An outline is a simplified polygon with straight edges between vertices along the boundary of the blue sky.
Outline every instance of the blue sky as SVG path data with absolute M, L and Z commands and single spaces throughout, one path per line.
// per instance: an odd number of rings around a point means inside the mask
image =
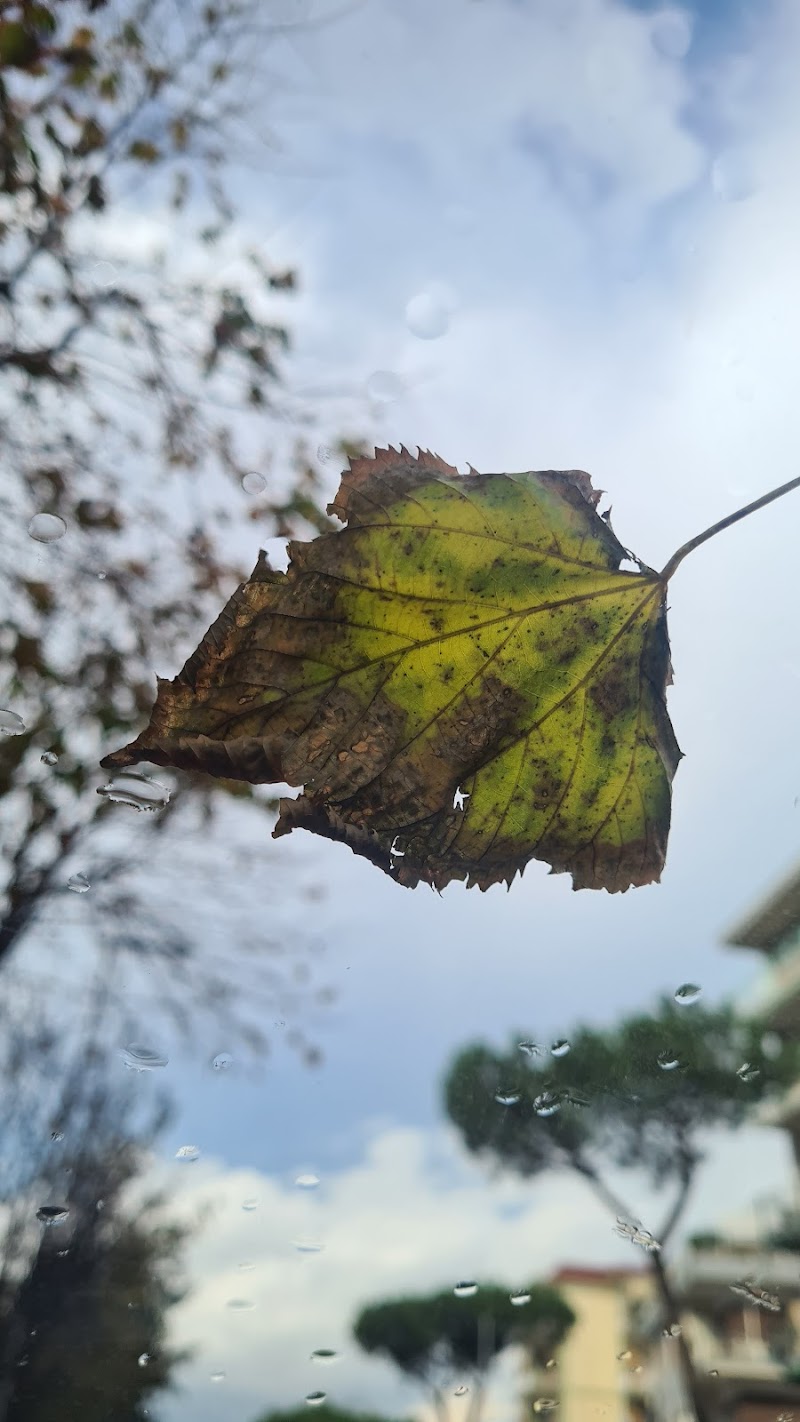
M 800 303 L 797 263 L 800 18 L 793 4 L 624 5 L 615 0 L 370 0 L 330 26 L 292 32 L 270 54 L 282 83 L 268 113 L 281 147 L 269 171 L 241 177 L 239 237 L 301 270 L 291 380 L 314 399 L 320 447 L 344 429 L 384 442 L 432 447 L 453 463 L 485 470 L 585 467 L 608 493 L 619 538 L 655 567 L 692 533 L 795 473 L 800 417 L 795 389 Z M 449 1055 L 476 1036 L 502 1043 L 516 1027 L 545 1038 L 566 1035 L 575 1021 L 609 1022 L 691 979 L 711 998 L 744 991 L 757 966 L 720 945 L 723 932 L 795 859 L 800 848 L 800 759 L 796 713 L 800 652 L 793 571 L 800 506 L 788 500 L 716 540 L 686 563 L 670 592 L 675 684 L 668 701 L 681 748 L 670 853 L 662 884 L 620 896 L 571 892 L 568 881 L 534 865 L 510 892 L 406 892 L 340 847 L 296 835 L 280 844 L 248 840 L 247 871 L 229 855 L 232 890 L 257 924 L 276 920 L 275 882 L 319 881 L 328 892 L 312 910 L 290 896 L 277 913 L 284 934 L 310 929 L 321 945 L 320 974 L 338 996 L 307 1025 L 325 1060 L 311 1072 L 280 1041 L 283 1027 L 265 1023 L 276 1048 L 260 1067 L 240 1059 L 222 1076 L 208 1062 L 226 1044 L 208 1031 L 185 1050 L 168 1042 L 177 1116 L 153 1166 L 188 1216 L 206 1199 L 218 1202 L 191 1255 L 196 1288 L 178 1314 L 179 1339 L 199 1346 L 181 1392 L 162 1407 L 168 1422 L 250 1416 L 261 1404 L 288 1405 L 313 1386 L 306 1355 L 331 1341 L 357 1298 L 488 1272 L 511 1278 L 521 1251 L 534 1272 L 568 1260 L 627 1260 L 631 1253 L 575 1185 L 541 1181 L 535 1192 L 491 1182 L 443 1129 L 437 1091 Z M 708 1225 L 790 1180 L 786 1142 L 764 1131 L 718 1147 L 692 1209 L 693 1222 Z M 393 1411 L 414 1405 L 386 1368 L 351 1358 L 335 1376 L 334 1400 Z M 170 243 L 169 217 L 157 213 L 109 226 L 108 243 Z M 226 1312 L 243 1249 L 256 1261 L 253 1313 Z M 407 304 L 422 297 L 438 316 L 441 334 L 424 340 L 407 324 Z M 290 1240 L 301 1227 L 326 1233 L 326 1251 L 297 1263 Z M 323 1177 L 318 1196 L 300 1199 L 292 1179 L 310 1168 Z M 239 272 L 233 245 L 212 257 L 217 281 Z M 225 948 L 225 919 L 207 914 L 208 951 Z M 168 1157 L 188 1141 L 202 1150 L 196 1166 L 175 1165 Z M 646 1224 L 656 1204 L 640 1181 L 632 1189 Z M 512 1417 L 510 1385 L 496 1394 L 496 1422 Z M 396 398 L 380 397 L 375 373 L 392 376 Z M 248 1196 L 260 1196 L 261 1211 L 241 1212 Z M 208 255 L 180 252 L 201 271 Z

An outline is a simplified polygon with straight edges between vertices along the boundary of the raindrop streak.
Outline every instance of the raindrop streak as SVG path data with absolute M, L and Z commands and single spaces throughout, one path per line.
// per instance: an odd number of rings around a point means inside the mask
M 0 709 L 0 733 L 7 735 L 16 735 L 25 732 L 25 724 L 22 718 L 12 711 L 5 709 Z
M 40 758 L 41 762 L 42 763 L 50 767 L 55 766 L 58 762 L 58 754 L 48 751 L 42 754 Z
M 568 1054 L 571 1048 L 570 1042 L 565 1039 L 559 1039 L 552 1044 L 550 1049 L 551 1055 L 557 1058 L 561 1058 Z
M 263 475 L 255 471 L 247 472 L 242 478 L 241 483 L 242 489 L 247 493 L 253 495 L 259 494 L 263 492 L 267 485 L 267 480 Z
M 69 878 L 67 882 L 67 888 L 75 893 L 82 894 L 87 892 L 91 886 L 90 882 L 84 874 L 80 873 L 76 873 Z
M 155 812 L 163 808 L 171 798 L 169 789 L 145 774 L 132 771 L 124 771 L 114 776 L 108 784 L 98 789 L 98 795 L 115 803 L 125 804 L 139 811 Z
M 690 982 L 686 982 L 679 986 L 674 993 L 674 1000 L 681 1005 L 690 1005 L 698 1000 L 702 993 L 702 988 L 698 985 Z
M 177 1150 L 175 1156 L 176 1159 L 189 1162 L 194 1162 L 200 1157 L 200 1151 L 198 1147 L 194 1145 L 184 1145 Z
M 60 1205 L 44 1205 L 39 1208 L 36 1213 L 36 1218 L 42 1223 L 47 1226 L 53 1226 L 61 1224 L 68 1218 L 69 1212 L 68 1206 Z
M 667 59 L 682 59 L 687 54 L 692 42 L 692 22 L 689 16 L 682 11 L 674 11 L 666 10 L 655 18 L 651 31 L 651 40 L 654 48 Z
M 63 518 L 57 515 L 45 513 L 38 513 L 32 517 L 28 525 L 28 532 L 31 538 L 38 542 L 45 543 L 51 543 L 59 540 L 66 533 L 67 525 Z
M 319 1406 L 325 1402 L 327 1398 L 327 1394 L 323 1391 L 314 1391 L 307 1394 L 305 1398 L 305 1401 L 308 1406 Z
M 403 384 L 399 376 L 390 371 L 382 370 L 376 370 L 366 381 L 366 392 L 369 398 L 377 402 L 390 402 L 399 398 L 403 392 Z
M 497 1092 L 494 1098 L 497 1103 L 507 1107 L 517 1104 L 520 1100 L 520 1093 L 516 1092 Z
M 231 1053 L 225 1052 L 221 1052 L 212 1058 L 211 1065 L 214 1070 L 218 1072 L 224 1071 L 230 1068 L 234 1059 Z
M 524 1290 L 520 1290 L 513 1293 L 509 1296 L 509 1300 L 512 1306 L 523 1306 L 530 1302 L 531 1298 L 531 1292 Z
M 450 321 L 450 303 L 445 294 L 434 289 L 429 289 L 418 294 L 407 303 L 405 310 L 405 320 L 410 333 L 420 339 L 430 340 L 439 338 L 447 332 Z
M 238 1298 L 234 1298 L 227 1301 L 227 1308 L 233 1311 L 241 1312 L 253 1310 L 256 1307 L 254 1301 L 248 1299 Z
M 560 1100 L 554 1091 L 545 1091 L 536 1097 L 533 1103 L 534 1111 L 541 1117 L 549 1117 L 557 1113 L 560 1108 Z
M 304 1190 L 311 1190 L 317 1188 L 320 1182 L 320 1178 L 314 1173 L 303 1173 L 297 1176 L 294 1181 L 295 1186 Z
M 657 1060 L 659 1068 L 664 1071 L 671 1071 L 677 1069 L 680 1065 L 680 1059 L 675 1056 L 671 1051 L 665 1051 L 660 1053 Z
M 461 1298 L 472 1297 L 477 1293 L 478 1289 L 477 1283 L 473 1281 L 461 1281 L 454 1287 L 453 1292 L 456 1297 Z
M 321 1348 L 313 1351 L 310 1356 L 310 1361 L 316 1364 L 320 1364 L 325 1365 L 334 1363 L 339 1360 L 339 1355 L 335 1350 L 331 1349 Z
M 126 1067 L 137 1072 L 143 1072 L 150 1071 L 165 1067 L 168 1063 L 168 1057 L 162 1053 L 141 1043 L 131 1043 L 123 1049 L 121 1056 Z
M 531 1040 L 526 1040 L 518 1044 L 518 1050 L 524 1055 L 532 1058 L 541 1055 L 542 1051 L 542 1047 Z

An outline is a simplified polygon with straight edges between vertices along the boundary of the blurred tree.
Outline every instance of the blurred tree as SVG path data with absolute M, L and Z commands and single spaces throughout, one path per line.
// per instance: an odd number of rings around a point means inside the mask
M 549 1170 L 570 1169 L 580 1175 L 616 1218 L 618 1233 L 644 1249 L 662 1305 L 664 1328 L 678 1325 L 677 1309 L 665 1267 L 666 1250 L 680 1221 L 712 1129 L 739 1127 L 756 1105 L 800 1077 L 800 1043 L 785 1041 L 778 1055 L 768 1052 L 762 1023 L 737 1017 L 731 1007 L 704 1008 L 663 998 L 652 1015 L 635 1015 L 606 1030 L 577 1027 L 564 1042 L 549 1050 L 521 1034 L 505 1053 L 478 1044 L 460 1051 L 447 1072 L 444 1092 L 447 1113 L 460 1131 L 468 1149 L 521 1176 L 532 1177 Z M 657 1188 L 674 1188 L 662 1222 L 652 1231 L 645 1229 L 607 1181 L 605 1172 L 610 1168 L 644 1170 Z M 700 1417 L 703 1411 L 684 1337 L 676 1334 L 686 1385 Z
M 270 43 L 287 30 L 259 0 L 228 0 L 221 6 L 193 0 L 73 0 L 68 3 L 3 2 L 0 11 L 0 360 L 6 378 L 0 400 L 3 542 L 0 558 L 0 831 L 6 853 L 0 877 L 0 961 L 77 868 L 91 878 L 97 935 L 134 957 L 160 951 L 171 970 L 190 953 L 177 884 L 172 923 L 148 914 L 141 892 L 121 880 L 154 861 L 156 837 L 213 817 L 225 803 L 249 801 L 265 828 L 271 801 L 256 787 L 182 777 L 180 794 L 169 799 L 144 781 L 127 782 L 127 802 L 144 808 L 135 836 L 109 850 L 109 816 L 130 814 L 97 797 L 99 756 L 131 736 L 151 708 L 155 670 L 175 671 L 270 535 L 308 534 L 329 524 L 320 507 L 320 472 L 294 434 L 306 419 L 280 380 L 297 273 L 243 239 L 242 195 L 257 206 L 245 214 L 249 230 L 259 230 L 258 186 L 246 169 L 258 160 L 261 183 L 272 137 L 264 121 Z M 195 964 L 192 985 L 222 999 L 219 974 L 205 983 Z
M 451 1290 L 429 1295 L 391 1300 L 364 1307 L 352 1328 L 358 1344 L 367 1352 L 385 1355 L 408 1376 L 428 1387 L 438 1416 L 445 1422 L 449 1412 L 444 1390 L 455 1383 L 470 1387 L 469 1422 L 477 1422 L 480 1416 L 488 1373 L 497 1355 L 514 1342 L 524 1346 L 532 1360 L 543 1367 L 574 1320 L 573 1313 L 554 1288 L 537 1284 L 511 1295 L 507 1289 L 491 1284 L 480 1284 L 476 1291 L 458 1296 Z

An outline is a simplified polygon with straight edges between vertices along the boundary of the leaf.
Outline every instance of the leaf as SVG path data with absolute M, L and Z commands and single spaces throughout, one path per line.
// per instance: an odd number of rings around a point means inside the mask
M 348 525 L 291 547 L 288 573 L 271 571 L 263 554 L 175 681 L 161 681 L 150 726 L 133 744 L 102 763 L 116 768 L 144 759 L 230 778 L 304 786 L 301 797 L 282 801 L 276 836 L 300 826 L 348 844 L 406 885 L 464 879 L 483 888 L 512 878 L 534 857 L 572 875 L 574 886 L 620 891 L 658 879 L 667 849 L 671 783 L 680 754 L 664 705 L 670 669 L 663 580 L 651 570 L 619 571 L 626 552 L 595 507 L 599 497 L 582 471 L 460 475 L 436 456 L 389 450 L 352 461 L 330 510 Z

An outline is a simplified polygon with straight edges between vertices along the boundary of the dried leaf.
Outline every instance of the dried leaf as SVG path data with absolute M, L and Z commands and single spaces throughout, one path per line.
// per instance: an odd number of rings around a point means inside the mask
M 117 768 L 143 759 L 256 783 L 284 781 L 305 788 L 297 800 L 283 800 L 276 835 L 301 826 L 348 844 L 407 885 L 464 879 L 483 888 L 514 877 L 533 857 L 572 874 L 574 885 L 619 891 L 658 879 L 667 849 L 671 783 L 680 754 L 664 704 L 670 669 L 662 578 L 650 569 L 619 571 L 627 552 L 595 509 L 599 497 L 582 471 L 460 475 L 436 456 L 389 450 L 352 461 L 330 510 L 348 525 L 306 543 L 292 543 L 288 573 L 271 571 L 263 555 L 174 682 L 160 681 L 151 724 L 135 742 L 103 763 Z

